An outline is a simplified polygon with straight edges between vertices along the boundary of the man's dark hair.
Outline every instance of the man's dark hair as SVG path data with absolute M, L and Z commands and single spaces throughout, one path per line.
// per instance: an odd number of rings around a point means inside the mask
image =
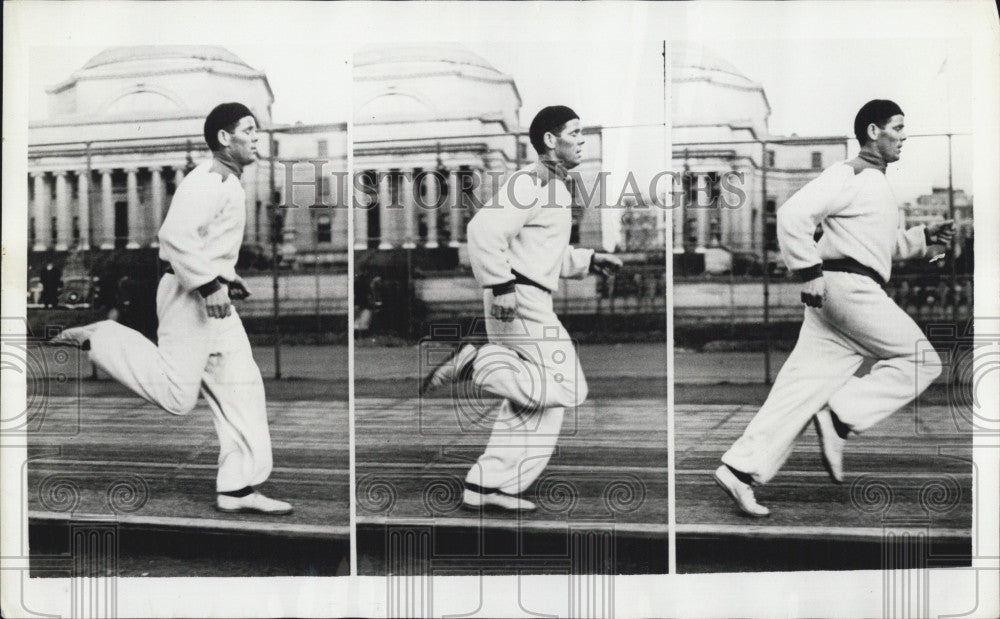
M 218 140 L 218 131 L 223 130 L 233 133 L 240 120 L 248 116 L 253 117 L 256 123 L 255 115 L 245 105 L 235 102 L 219 104 L 210 112 L 205 121 L 204 128 L 204 139 L 212 152 L 219 150 L 221 146 Z
M 868 102 L 857 113 L 854 123 L 854 133 L 862 147 L 871 140 L 867 134 L 867 127 L 873 123 L 883 129 L 891 118 L 895 115 L 902 115 L 903 111 L 898 104 L 890 100 L 875 99 Z
M 580 118 L 570 107 L 561 106 L 548 106 L 539 111 L 532 121 L 529 130 L 529 136 L 531 144 L 539 155 L 543 154 L 547 151 L 544 141 L 544 133 L 551 132 L 557 134 L 561 132 L 569 121 Z

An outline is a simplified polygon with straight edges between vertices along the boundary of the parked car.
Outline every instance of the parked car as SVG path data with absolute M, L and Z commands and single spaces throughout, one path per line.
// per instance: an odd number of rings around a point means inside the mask
M 76 277 L 64 279 L 64 284 L 59 296 L 59 305 L 72 308 L 90 308 L 93 298 L 93 283 L 91 277 Z

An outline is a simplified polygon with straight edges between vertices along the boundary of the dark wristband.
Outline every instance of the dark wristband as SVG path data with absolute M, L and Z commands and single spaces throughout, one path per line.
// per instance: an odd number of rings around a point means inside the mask
M 218 278 L 216 278 L 205 284 L 201 286 L 197 289 L 199 293 L 203 298 L 207 298 L 207 297 L 221 289 L 221 284 Z
M 822 263 L 821 263 L 802 269 L 795 270 L 794 272 L 799 278 L 802 283 L 807 282 L 822 277 L 823 273 L 822 267 Z
M 496 285 L 491 287 L 494 296 L 498 296 L 515 292 L 515 284 L 516 280 L 513 279 L 509 281 L 502 284 Z

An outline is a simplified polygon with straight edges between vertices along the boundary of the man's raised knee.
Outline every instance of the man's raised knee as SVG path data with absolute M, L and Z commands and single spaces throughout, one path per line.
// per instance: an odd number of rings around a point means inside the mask
M 163 409 L 170 414 L 181 416 L 186 415 L 194 409 L 197 403 L 198 397 L 198 390 L 186 390 L 172 389 L 160 404 Z

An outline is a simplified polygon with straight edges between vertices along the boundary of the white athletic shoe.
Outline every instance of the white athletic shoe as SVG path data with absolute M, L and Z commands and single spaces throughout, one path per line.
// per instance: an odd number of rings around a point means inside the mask
M 840 437 L 836 430 L 831 411 L 827 406 L 814 416 L 814 423 L 819 436 L 823 463 L 832 479 L 837 483 L 842 483 L 844 478 L 843 469 L 843 452 L 846 440 Z
M 418 391 L 422 395 L 435 388 L 458 381 L 466 374 L 471 367 L 471 363 L 475 360 L 477 351 L 476 347 L 470 344 L 463 344 L 456 352 L 434 368 L 423 380 Z
M 463 508 L 476 510 L 486 507 L 494 507 L 509 511 L 532 511 L 536 509 L 536 505 L 530 501 L 508 494 L 499 491 L 488 493 L 482 493 L 467 489 L 465 489 L 463 496 Z
M 216 509 L 221 512 L 232 513 L 257 513 L 271 515 L 283 515 L 290 514 L 293 510 L 292 506 L 287 502 L 271 499 L 257 492 L 243 497 L 235 497 L 219 494 L 217 498 Z
M 753 517 L 764 517 L 770 514 L 769 509 L 757 503 L 751 486 L 740 481 L 726 465 L 722 465 L 714 472 L 714 478 L 716 482 L 733 500 L 742 512 Z
M 79 347 L 83 347 L 86 342 L 90 339 L 96 329 L 106 321 L 99 321 L 82 326 L 64 329 L 50 340 L 50 344 L 69 345 Z

